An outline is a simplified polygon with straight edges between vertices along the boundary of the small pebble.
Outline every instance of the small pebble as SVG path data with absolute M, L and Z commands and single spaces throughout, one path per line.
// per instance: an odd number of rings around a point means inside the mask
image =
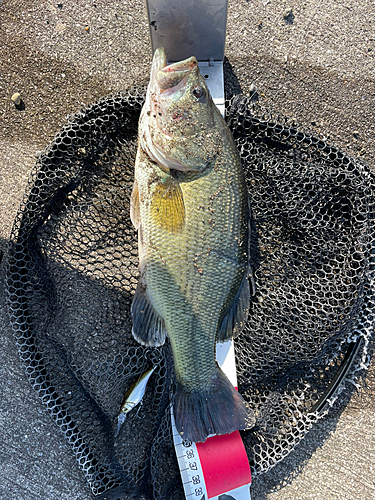
M 90 31 L 90 27 L 88 26 L 86 26 L 85 29 L 88 33 Z
M 14 93 L 11 98 L 11 99 L 16 106 L 19 106 L 21 102 L 21 95 L 18 93 Z
M 283 17 L 286 24 L 291 25 L 293 24 L 294 20 L 295 17 L 291 8 L 286 8 L 283 14 Z

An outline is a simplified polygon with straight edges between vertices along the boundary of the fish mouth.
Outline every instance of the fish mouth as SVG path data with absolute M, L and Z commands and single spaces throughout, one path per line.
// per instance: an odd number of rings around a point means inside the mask
M 153 57 L 150 79 L 151 80 L 157 79 L 156 78 L 156 74 L 157 76 L 158 71 L 166 67 L 167 65 L 167 59 L 165 51 L 163 47 L 159 47 L 159 48 L 155 50 Z
M 159 88 L 162 93 L 172 88 L 176 87 L 180 87 L 185 84 L 188 76 L 194 69 L 198 67 L 198 60 L 193 56 L 183 61 L 174 63 L 170 65 L 164 67 L 158 71 L 157 76 L 157 81 Z
M 156 90 L 156 84 L 160 93 L 162 93 L 177 86 L 182 87 L 191 71 L 198 67 L 198 60 L 193 56 L 183 61 L 180 61 L 167 65 L 167 60 L 165 51 L 163 47 L 159 47 L 154 53 L 151 78 L 150 79 L 153 85 L 153 90 Z

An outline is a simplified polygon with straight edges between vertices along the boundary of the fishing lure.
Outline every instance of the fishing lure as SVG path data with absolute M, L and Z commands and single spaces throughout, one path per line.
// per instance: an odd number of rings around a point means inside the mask
M 146 390 L 147 383 L 155 369 L 155 366 L 146 371 L 130 388 L 128 392 L 125 397 L 125 400 L 122 406 L 119 414 L 117 418 L 117 428 L 115 433 L 115 437 L 117 437 L 124 422 L 128 413 L 139 404 L 142 400 Z

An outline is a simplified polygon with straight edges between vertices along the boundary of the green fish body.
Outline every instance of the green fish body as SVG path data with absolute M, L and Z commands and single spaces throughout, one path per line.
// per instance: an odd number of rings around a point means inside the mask
M 177 428 L 183 437 L 195 442 L 204 441 L 209 434 L 222 434 L 249 427 L 255 422 L 243 400 L 217 365 L 215 358 L 216 342 L 229 340 L 239 331 L 246 319 L 250 294 L 248 255 L 249 217 L 247 190 L 239 154 L 226 124 L 212 101 L 194 57 L 167 67 L 163 48 L 155 53 L 147 97 L 140 121 L 140 143 L 135 164 L 135 181 L 131 201 L 131 217 L 139 236 L 140 280 L 132 303 L 133 335 L 140 343 L 150 346 L 162 345 L 168 335 L 172 349 L 177 387 L 174 403 L 174 414 Z

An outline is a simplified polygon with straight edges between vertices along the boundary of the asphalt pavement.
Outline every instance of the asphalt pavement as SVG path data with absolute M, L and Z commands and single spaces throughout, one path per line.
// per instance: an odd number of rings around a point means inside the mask
M 101 98 L 147 80 L 149 73 L 151 54 L 146 6 L 144 0 L 55 0 L 0 0 L 0 249 L 6 253 L 0 268 L 0 319 L 2 328 L 0 358 L 0 500 L 90 500 L 90 491 L 70 449 L 29 385 L 19 361 L 7 314 L 4 293 L 4 265 L 11 227 L 37 154 L 45 148 L 66 121 L 66 117 Z M 246 95 L 254 84 L 262 103 L 270 109 L 294 119 L 307 128 L 375 168 L 375 6 L 373 0 L 310 0 L 300 1 L 230 0 L 228 11 L 226 55 L 232 71 L 232 82 Z M 266 474 L 254 478 L 252 492 L 253 500 L 369 500 L 375 498 L 375 402 L 375 365 L 371 363 L 364 383 L 354 391 L 347 405 L 318 423 L 289 456 Z M 24 106 L 16 108 L 10 97 L 19 92 Z

